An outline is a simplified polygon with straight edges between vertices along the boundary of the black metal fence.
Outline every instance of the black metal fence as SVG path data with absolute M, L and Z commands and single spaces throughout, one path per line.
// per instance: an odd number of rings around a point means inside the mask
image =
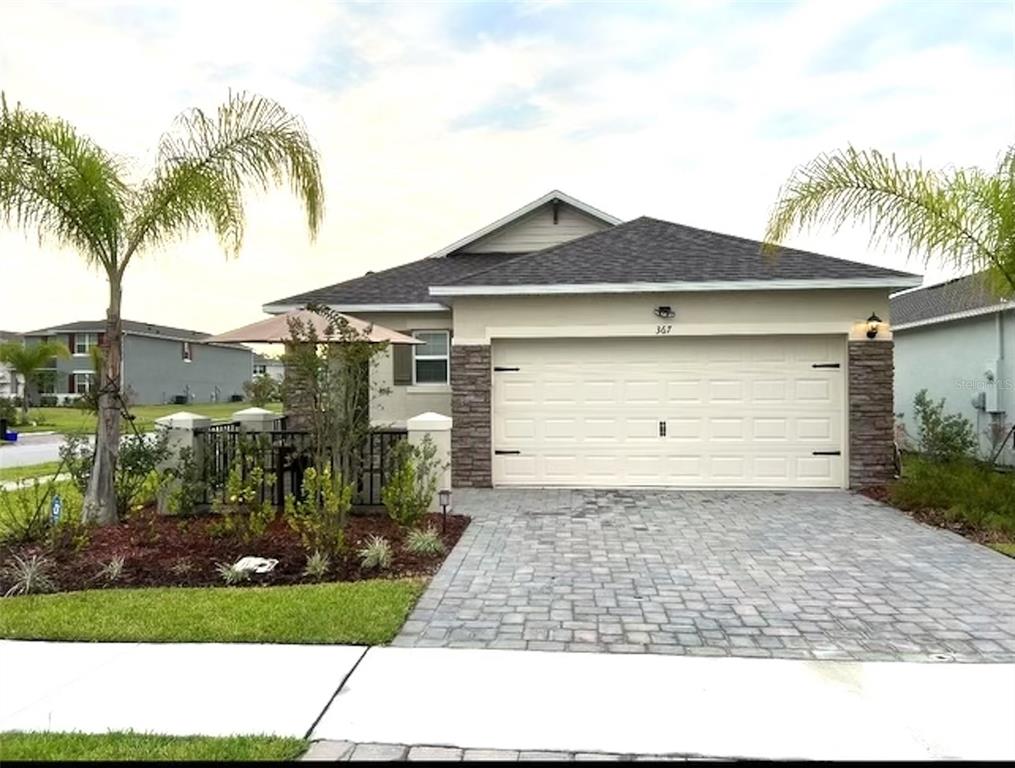
M 270 499 L 281 509 L 287 494 L 300 495 L 304 474 L 314 463 L 314 440 L 311 432 L 285 429 L 285 416 L 274 422 L 272 430 L 261 432 L 244 432 L 238 422 L 216 424 L 198 432 L 200 463 L 208 504 L 224 494 L 231 469 L 235 465 L 246 471 L 244 462 L 239 461 L 241 455 L 253 456 L 253 463 L 275 478 L 274 485 L 262 484 L 261 501 Z M 359 458 L 360 469 L 353 503 L 362 506 L 381 504 L 381 490 L 386 484 L 390 453 L 395 443 L 407 438 L 407 430 L 371 430 L 364 441 Z M 339 472 L 333 456 L 326 457 L 334 474 Z

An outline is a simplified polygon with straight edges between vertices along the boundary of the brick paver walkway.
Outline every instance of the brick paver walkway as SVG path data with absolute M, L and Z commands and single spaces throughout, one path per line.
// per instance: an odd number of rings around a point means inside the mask
M 405 646 L 435 646 L 832 659 L 942 661 L 1015 661 L 1015 561 L 948 532 L 927 527 L 884 505 L 846 492 L 690 492 L 634 490 L 461 490 L 455 490 L 456 511 L 474 516 L 473 522 L 425 593 L 394 644 Z

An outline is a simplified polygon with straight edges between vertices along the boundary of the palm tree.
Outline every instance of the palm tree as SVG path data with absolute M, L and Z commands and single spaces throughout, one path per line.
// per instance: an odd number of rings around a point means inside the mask
M 11 341 L 0 344 L 0 362 L 10 367 L 21 380 L 21 413 L 22 423 L 28 420 L 28 386 L 30 381 L 38 376 L 40 370 L 46 367 L 48 362 L 54 358 L 66 358 L 70 356 L 70 352 L 66 346 L 60 343 L 47 341 L 26 345 L 16 341 Z
M 984 271 L 988 282 L 1001 296 L 1015 292 L 1015 145 L 1008 148 L 993 173 L 975 168 L 937 171 L 899 164 L 894 157 L 873 150 L 859 151 L 852 148 L 821 155 L 796 170 L 781 190 L 764 238 L 769 251 L 794 230 L 830 224 L 835 230 L 850 222 L 859 221 L 870 225 L 872 245 L 888 242 L 904 247 L 910 257 L 917 256 L 927 263 L 935 259 L 963 272 Z
M 180 114 L 158 144 L 153 168 L 142 182 L 130 183 L 124 163 L 81 134 L 66 121 L 17 106 L 10 109 L 0 93 L 0 214 L 11 224 L 77 250 L 87 263 L 104 271 L 109 287 L 103 371 L 98 374 L 99 407 L 95 457 L 85 499 L 85 519 L 103 524 L 117 520 L 113 477 L 120 439 L 122 310 L 123 273 L 136 257 L 201 230 L 213 229 L 228 256 L 240 253 L 245 223 L 243 193 L 247 184 L 265 190 L 286 184 L 305 206 L 309 236 L 315 237 L 323 214 L 323 189 L 318 157 L 301 120 L 270 100 L 248 94 L 233 94 L 211 115 L 197 109 Z

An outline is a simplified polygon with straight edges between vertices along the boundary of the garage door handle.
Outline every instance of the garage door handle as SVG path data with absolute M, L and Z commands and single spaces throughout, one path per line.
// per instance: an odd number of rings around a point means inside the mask
M 515 367 L 495 366 L 493 370 L 496 372 L 516 372 L 520 370 L 520 367 Z
M 841 367 L 840 363 L 816 363 L 812 364 L 812 368 L 825 368 L 838 369 Z
M 494 450 L 495 455 L 520 455 L 522 451 L 518 450 Z
M 840 456 L 842 451 L 836 450 L 834 451 L 813 451 L 811 455 L 820 456 Z

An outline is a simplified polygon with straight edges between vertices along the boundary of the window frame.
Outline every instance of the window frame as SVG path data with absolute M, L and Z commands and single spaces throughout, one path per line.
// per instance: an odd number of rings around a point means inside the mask
M 94 372 L 76 371 L 72 373 L 74 383 L 73 392 L 69 393 L 78 396 L 89 394 L 93 389 L 95 381 L 95 376 Z M 86 388 L 82 391 L 80 388 L 80 380 L 83 376 Z
M 446 353 L 439 355 L 418 355 L 417 350 L 420 345 L 412 345 L 412 386 L 427 387 L 446 387 L 450 385 L 450 358 L 451 332 L 447 329 L 420 329 L 411 331 L 413 338 L 419 338 L 419 334 L 442 334 L 446 341 Z M 446 363 L 444 381 L 419 382 L 417 375 L 417 361 L 427 361 L 440 360 Z
M 99 334 L 95 332 L 81 332 L 74 334 L 74 348 L 73 352 L 74 356 L 88 356 L 91 352 L 91 350 L 99 345 L 98 338 Z M 83 351 L 79 349 L 82 341 L 84 342 L 84 347 Z

